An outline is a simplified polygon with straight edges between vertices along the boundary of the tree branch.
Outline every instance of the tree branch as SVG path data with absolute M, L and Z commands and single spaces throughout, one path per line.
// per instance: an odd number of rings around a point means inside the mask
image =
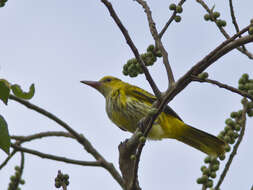
M 159 34 L 159 38 L 162 39 L 162 37 L 168 28 L 170 24 L 171 24 L 175 17 L 177 13 L 176 12 L 175 10 L 163 28 Z M 178 4 L 178 6 L 182 6 L 186 0 L 181 0 Z
M 246 57 L 247 55 L 249 59 L 253 59 L 253 54 L 246 49 L 246 48 L 244 49 L 240 47 L 237 47 L 237 50 L 246 55 Z M 212 16 L 213 14 L 212 12 L 203 0 L 195 0 L 200 4 L 201 4 L 204 9 L 214 18 L 212 19 L 216 19 Z M 216 24 L 220 31 L 224 36 L 227 40 L 228 39 L 230 38 L 229 34 L 225 31 L 223 27 L 219 26 L 218 26 L 217 22 Z M 239 32 L 238 30 L 237 32 Z
M 241 131 L 237 141 L 233 148 L 233 150 L 229 157 L 229 158 L 221 175 L 219 179 L 217 184 L 214 189 L 217 190 L 218 190 L 224 179 L 230 167 L 233 160 L 233 159 L 237 153 L 238 148 L 243 138 L 245 132 L 246 120 L 247 106 L 248 102 L 246 98 L 244 98 L 243 109 L 241 121 L 242 121 Z
M 10 95 L 9 98 L 10 99 L 20 103 L 28 108 L 33 110 L 41 114 L 54 121 L 64 128 L 65 129 L 82 145 L 83 145 L 84 149 L 94 157 L 97 161 L 101 162 L 102 165 L 112 176 L 120 185 L 122 187 L 124 187 L 122 178 L 112 163 L 107 162 L 103 157 L 91 144 L 83 135 L 80 135 L 66 123 L 51 113 L 29 102 L 22 99 L 16 97 L 12 95 Z
M 167 73 L 168 80 L 169 82 L 169 86 L 172 86 L 174 83 L 175 82 L 173 74 L 171 67 L 169 63 L 168 54 L 163 45 L 160 37 L 159 36 L 158 32 L 156 28 L 154 20 L 153 20 L 151 11 L 146 1 L 142 0 L 136 0 L 143 8 L 144 9 L 147 16 L 147 19 L 149 24 L 149 28 L 152 36 L 155 41 L 156 45 L 161 52 L 163 57 L 163 63 L 166 69 Z
M 0 166 L 0 170 L 7 164 L 10 159 L 14 156 L 17 151 L 13 150 L 9 156 L 8 154 L 8 156 L 3 162 Z
M 194 76 L 191 76 L 192 81 L 197 81 L 202 83 L 203 82 L 213 84 L 219 87 L 230 91 L 238 94 L 244 97 L 246 97 L 252 100 L 253 102 L 253 96 L 248 94 L 248 93 L 245 92 L 233 87 L 226 84 L 224 84 L 218 81 L 209 79 L 202 79 L 198 77 Z
M 100 166 L 101 168 L 102 164 L 100 162 L 96 161 L 95 162 L 89 161 L 82 161 L 71 159 L 64 157 L 57 156 L 49 154 L 47 154 L 34 150 L 26 148 L 20 146 L 15 144 L 11 144 L 11 147 L 16 151 L 20 151 L 26 153 L 32 154 L 42 158 L 50 159 L 51 160 L 63 162 L 77 165 L 86 166 Z
M 60 131 L 50 131 L 46 132 L 43 132 L 27 136 L 10 136 L 12 140 L 13 139 L 17 140 L 22 143 L 23 142 L 31 141 L 37 139 L 47 137 L 62 137 L 75 138 L 69 133 L 68 133 Z
M 135 56 L 135 57 L 141 66 L 145 75 L 145 76 L 149 83 L 156 97 L 161 98 L 161 93 L 154 81 L 149 72 L 144 62 L 140 56 L 138 50 L 134 44 L 127 30 L 122 23 L 116 13 L 112 5 L 109 1 L 105 0 L 101 0 L 101 1 L 107 8 L 110 13 L 111 16 L 121 31 L 125 38 L 127 43 L 131 49 Z

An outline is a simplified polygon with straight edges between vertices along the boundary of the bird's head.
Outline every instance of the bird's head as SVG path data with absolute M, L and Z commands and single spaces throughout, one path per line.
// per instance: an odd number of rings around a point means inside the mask
M 123 83 L 121 80 L 115 77 L 110 76 L 106 76 L 104 77 L 98 81 L 81 81 L 81 83 L 83 83 L 92 87 L 99 91 L 105 98 L 111 92 L 116 89 L 120 87 Z

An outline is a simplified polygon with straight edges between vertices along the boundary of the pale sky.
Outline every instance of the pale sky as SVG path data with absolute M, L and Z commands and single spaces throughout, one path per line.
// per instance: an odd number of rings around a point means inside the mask
M 104 98 L 95 90 L 80 83 L 80 80 L 97 80 L 106 75 L 112 75 L 130 83 L 137 85 L 151 92 L 150 86 L 143 75 L 136 78 L 131 78 L 121 75 L 122 68 L 126 61 L 133 56 L 120 31 L 113 21 L 104 5 L 99 1 L 94 0 L 69 2 L 65 0 L 25 1 L 10 1 L 0 11 L 1 26 L 0 35 L 0 78 L 4 78 L 11 82 L 20 84 L 24 89 L 28 89 L 31 83 L 35 83 L 36 93 L 31 102 L 51 112 L 69 124 L 77 131 L 84 134 L 101 154 L 118 168 L 118 144 L 130 136 L 130 133 L 124 132 L 111 123 L 106 114 Z M 175 140 L 164 140 L 160 141 L 148 141 L 145 147 L 141 158 L 139 174 L 140 184 L 143 190 L 166 189 L 201 189 L 200 185 L 196 184 L 196 179 L 201 176 L 200 168 L 206 155 Z M 168 53 L 172 69 L 177 79 L 225 39 L 214 24 L 203 20 L 205 12 L 201 6 L 194 1 L 187 1 L 183 7 L 182 23 L 173 23 L 164 36 L 163 41 Z M 191 84 L 175 98 L 169 104 L 187 124 L 216 135 L 225 127 L 224 122 L 231 112 L 241 109 L 240 96 L 229 92 L 212 85 L 196 83 Z M 26 154 L 25 161 L 24 178 L 26 183 L 21 190 L 45 190 L 54 189 L 54 179 L 59 169 L 70 176 L 69 190 L 98 189 L 118 190 L 120 187 L 106 170 L 99 168 L 77 166 L 53 161 Z M 0 102 L 0 114 L 8 121 L 10 135 L 28 135 L 44 131 L 59 131 L 63 129 L 54 122 L 35 112 L 13 101 L 9 101 L 8 107 Z M 244 189 L 250 189 L 253 183 L 252 179 L 253 139 L 253 121 L 249 119 L 246 127 L 246 133 L 222 188 L 231 190 Z M 148 28 L 145 14 L 140 6 L 134 1 L 113 1 L 115 8 L 140 52 L 144 52 L 148 45 L 154 43 Z M 211 78 L 236 87 L 238 79 L 243 73 L 248 72 L 253 79 L 253 61 L 235 50 L 218 60 L 207 70 Z M 79 144 L 69 139 L 52 137 L 23 144 L 23 146 L 44 152 L 86 161 L 93 159 Z M 168 9 L 170 1 L 148 1 L 159 31 L 172 13 Z M 233 3 L 240 28 L 245 27 L 253 16 L 252 11 L 253 1 L 242 1 Z M 0 189 L 7 189 L 10 176 L 14 174 L 14 167 L 20 163 L 20 154 L 16 154 L 6 167 L 0 171 Z M 221 18 L 226 20 L 228 25 L 225 29 L 232 35 L 234 31 L 229 12 L 228 1 L 207 1 L 209 6 L 216 5 L 215 10 L 221 11 Z M 167 86 L 167 78 L 161 59 L 149 70 L 160 88 L 164 90 Z M 6 158 L 6 154 L 0 150 L 0 163 Z M 253 53 L 253 45 L 249 44 L 248 49 Z

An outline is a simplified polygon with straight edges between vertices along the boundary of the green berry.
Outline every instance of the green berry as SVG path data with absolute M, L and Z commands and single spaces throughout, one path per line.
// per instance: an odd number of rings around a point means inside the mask
M 69 179 L 69 175 L 68 174 L 64 174 L 63 177 L 63 179 L 68 180 Z
M 19 166 L 15 166 L 15 168 L 13 168 L 17 171 L 20 171 L 21 170 Z
M 250 109 L 252 109 L 253 107 L 253 102 L 248 102 L 247 108 L 248 107 Z
M 181 16 L 177 15 L 176 15 L 174 19 L 176 23 L 177 22 L 180 22 L 181 20 Z
M 144 136 L 141 136 L 139 139 L 140 144 L 141 143 L 145 143 L 146 139 Z
M 12 176 L 11 175 L 10 180 L 13 182 L 17 179 L 16 176 Z
M 213 14 L 214 18 L 218 19 L 217 18 L 221 15 L 220 14 L 219 12 L 214 12 Z
M 227 134 L 224 138 L 225 142 L 227 142 L 228 143 L 231 139 Z
M 0 2 L 0 7 L 4 7 L 5 5 L 5 3 L 4 2 Z
M 148 46 L 147 51 L 148 52 L 153 52 L 155 48 L 155 46 L 151 44 L 151 45 Z
M 207 188 L 208 186 L 209 188 L 213 186 L 213 181 L 212 180 L 208 180 L 206 184 Z
M 233 138 L 232 137 L 228 143 L 230 144 L 234 144 L 235 143 L 235 139 Z
M 239 135 L 236 131 L 235 133 L 234 131 L 233 136 L 235 139 L 239 137 Z
M 253 83 L 246 83 L 245 85 L 246 89 L 251 90 L 253 89 Z
M 239 109 L 238 114 L 240 118 L 242 116 L 242 112 L 244 111 L 240 110 Z
M 225 146 L 225 151 L 228 152 L 231 150 L 231 147 L 228 145 Z
M 55 186 L 56 188 L 60 188 L 61 187 L 61 183 L 57 181 L 56 183 L 55 181 Z
M 206 181 L 207 183 L 208 177 L 207 175 L 202 175 L 202 177 L 201 177 L 203 182 L 205 183 Z
M 226 159 L 225 158 L 225 154 L 221 154 L 223 155 L 219 155 L 219 159 L 222 160 Z
M 229 130 L 227 133 L 228 136 L 233 137 L 234 133 L 233 130 Z
M 209 170 L 211 169 L 207 168 L 203 170 L 203 174 L 205 175 L 209 175 L 211 171 Z
M 210 177 L 212 178 L 216 178 L 216 172 L 211 172 Z
M 21 185 L 24 185 L 25 184 L 25 180 L 21 179 L 20 182 Z
M 209 14 L 205 14 L 204 16 L 204 20 L 209 21 L 210 19 L 210 15 Z
M 176 4 L 172 3 L 171 5 L 170 3 L 169 9 L 172 10 L 176 10 L 176 6 L 177 8 Z
M 246 73 L 245 72 L 242 76 L 242 78 L 244 78 L 248 83 L 249 77 L 250 76 Z
M 241 128 L 240 125 L 236 124 L 235 129 L 236 131 L 240 131 Z
M 127 70 L 123 70 L 122 72 L 126 77 L 128 75 L 128 71 Z
M 197 76 L 202 79 L 207 79 L 209 75 L 208 74 L 207 72 L 202 72 L 204 73 L 201 73 Z
M 206 166 L 202 165 L 204 166 L 201 166 L 201 171 L 203 172 L 206 168 L 207 170 Z
M 244 85 L 247 81 L 246 82 L 245 78 L 241 77 L 238 82 L 239 84 L 243 84 Z
M 229 119 L 226 119 L 225 123 L 230 126 L 234 126 L 235 124 L 235 123 L 232 119 L 228 118 Z
M 225 27 L 226 25 L 226 21 L 224 20 L 218 19 L 216 22 L 216 24 L 220 27 Z
M 250 34 L 248 35 L 253 35 L 253 27 L 251 27 L 253 26 L 249 27 L 248 33 Z
M 183 10 L 182 6 L 176 6 L 176 12 L 178 13 L 182 13 L 183 11 Z
M 134 71 L 128 74 L 130 75 L 128 76 L 132 77 L 136 77 L 138 74 L 138 72 Z
M 224 128 L 224 129 L 226 133 L 230 130 L 231 130 L 231 127 L 227 126 Z
M 215 164 L 211 166 L 211 171 L 217 171 L 219 169 L 219 165 L 217 164 Z
M 253 110 L 251 110 L 247 113 L 249 117 L 253 117 Z
M 204 160 L 205 163 L 210 163 L 211 161 L 211 157 L 209 156 L 207 156 Z
M 244 89 L 245 91 L 245 85 L 243 84 L 239 84 L 238 87 L 238 89 L 243 91 Z
M 65 183 L 67 187 L 69 185 L 69 181 L 67 181 Z
M 198 178 L 196 182 L 198 183 L 196 184 L 203 184 L 203 182 L 202 178 Z
M 237 118 L 238 117 L 238 113 L 237 112 L 233 112 L 230 114 L 231 118 Z

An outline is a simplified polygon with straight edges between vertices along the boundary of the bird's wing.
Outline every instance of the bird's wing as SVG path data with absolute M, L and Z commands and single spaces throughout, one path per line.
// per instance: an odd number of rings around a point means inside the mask
M 151 104 L 152 104 L 158 99 L 155 96 L 148 92 L 136 86 L 131 86 L 126 90 L 126 94 L 132 96 L 141 101 Z M 182 120 L 176 112 L 171 108 L 167 105 L 166 105 L 163 111 L 165 113 L 173 116 L 177 118 L 182 121 Z

